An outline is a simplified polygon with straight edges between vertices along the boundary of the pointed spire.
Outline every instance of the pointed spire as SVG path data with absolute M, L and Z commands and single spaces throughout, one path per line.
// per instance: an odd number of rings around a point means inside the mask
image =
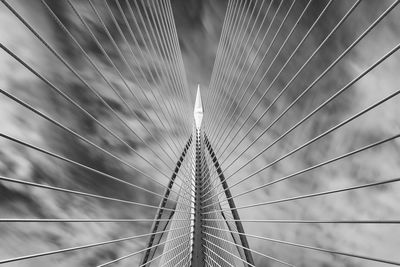
M 203 116 L 203 108 L 200 91 L 200 85 L 198 85 L 198 86 L 195 103 L 194 112 L 194 116 L 196 127 L 197 128 L 199 129 L 201 125 Z

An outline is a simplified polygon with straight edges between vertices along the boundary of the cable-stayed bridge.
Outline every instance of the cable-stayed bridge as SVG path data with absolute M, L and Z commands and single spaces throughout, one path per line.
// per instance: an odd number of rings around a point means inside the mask
M 362 108 L 336 121 L 298 145 L 289 138 L 303 135 L 295 131 L 321 114 L 322 110 L 336 101 L 344 101 L 340 97 L 371 76 L 373 72 L 398 56 L 400 41 L 393 37 L 389 48 L 382 47 L 379 55 L 370 55 L 373 60 L 344 82 L 329 84 L 331 95 L 292 119 L 285 119 L 305 98 L 312 98 L 314 91 L 327 76 L 336 77 L 335 67 L 351 56 L 353 51 L 378 30 L 385 31 L 385 19 L 398 15 L 398 0 L 378 3 L 377 13 L 352 40 L 344 42 L 342 49 L 313 73 L 309 68 L 330 41 L 346 25 L 357 20 L 366 1 L 351 1 L 333 22 L 323 22 L 337 1 L 259 0 L 228 0 L 209 86 L 199 85 L 197 89 L 188 82 L 172 5 L 169 0 L 88 0 L 82 1 L 64 0 L 65 4 L 86 34 L 80 37 L 57 11 L 51 1 L 35 0 L 57 26 L 68 42 L 74 45 L 82 59 L 97 79 L 95 84 L 87 79 L 88 75 L 66 57 L 66 53 L 50 42 L 42 31 L 30 22 L 30 18 L 18 9 L 13 1 L 1 0 L 3 6 L 43 47 L 56 63 L 64 66 L 66 71 L 104 108 L 112 119 L 112 124 L 102 121 L 96 111 L 85 106 L 84 101 L 52 79 L 33 62 L 24 59 L 24 53 L 3 42 L 0 46 L 6 56 L 41 81 L 53 94 L 62 99 L 76 112 L 83 116 L 135 157 L 134 161 L 128 160 L 103 144 L 79 132 L 64 118 L 56 117 L 13 92 L 12 88 L 0 88 L 3 97 L 87 146 L 134 173 L 138 179 L 126 179 L 9 134 L 6 129 L 0 131 L 0 137 L 13 144 L 90 173 L 101 179 L 108 180 L 156 199 L 158 205 L 143 201 L 92 193 L 0 174 L 1 183 L 15 184 L 93 199 L 130 205 L 152 211 L 153 218 L 118 219 L 52 218 L 0 218 L 0 224 L 23 223 L 69 223 L 147 223 L 148 233 L 76 246 L 0 259 L 0 264 L 12 266 L 38 258 L 102 247 L 137 240 L 144 246 L 139 249 L 92 266 L 116 265 L 136 259 L 140 266 L 304 266 L 294 261 L 252 246 L 254 239 L 265 247 L 275 245 L 282 251 L 289 247 L 332 257 L 332 266 L 400 266 L 398 255 L 378 255 L 346 250 L 329 243 L 317 245 L 249 233 L 252 227 L 265 228 L 274 223 L 283 227 L 290 225 L 340 225 L 344 227 L 367 225 L 376 228 L 399 225 L 400 221 L 397 217 L 363 219 L 359 216 L 330 219 L 267 219 L 261 216 L 260 208 L 282 203 L 289 205 L 293 202 L 356 191 L 373 199 L 368 190 L 385 185 L 390 186 L 400 181 L 398 176 L 378 177 L 368 182 L 363 181 L 325 190 L 274 199 L 266 198 L 260 199 L 257 193 L 285 181 L 291 181 L 341 161 L 346 161 L 382 147 L 395 146 L 399 135 L 398 128 L 385 135 L 329 158 L 323 158 L 305 167 L 277 177 L 266 177 L 265 173 L 279 166 L 298 152 L 320 145 L 332 134 L 342 130 L 395 100 L 400 90 L 395 88 Z M 321 38 L 313 36 L 313 29 L 324 23 L 328 25 Z M 133 145 L 118 130 L 120 126 L 141 145 Z M 280 153 L 273 149 L 283 141 L 294 145 Z M 300 53 L 314 37 L 316 43 L 305 57 Z M 252 210 L 260 219 L 241 217 L 241 211 Z M 339 264 L 338 258 L 356 260 L 357 265 Z M 92 54 L 83 42 L 86 37 L 98 53 Z M 253 195 L 257 201 L 242 202 L 243 197 Z M 276 134 L 279 123 L 283 124 L 282 133 Z M 282 79 L 288 72 L 290 79 Z M 289 171 L 294 166 L 284 165 Z

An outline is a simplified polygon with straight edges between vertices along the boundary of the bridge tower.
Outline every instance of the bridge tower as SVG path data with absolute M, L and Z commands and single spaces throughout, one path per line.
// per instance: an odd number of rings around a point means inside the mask
M 169 231 L 166 237 L 159 266 L 183 266 L 202 267 L 207 263 L 222 266 L 255 266 L 245 235 L 233 234 L 232 227 L 237 232 L 244 233 L 240 219 L 231 195 L 220 165 L 209 141 L 202 127 L 203 123 L 203 108 L 200 89 L 198 86 L 194 108 L 193 134 L 189 139 L 178 162 L 162 201 L 153 224 L 152 235 L 149 240 L 146 251 L 142 259 L 141 266 L 149 266 L 163 234 L 158 234 L 168 227 L 172 229 L 179 229 L 175 231 Z M 176 213 L 170 212 L 168 222 L 163 224 L 159 222 L 165 212 L 165 208 L 169 199 L 169 193 L 175 183 L 175 179 L 180 168 L 184 164 L 188 164 L 192 172 L 184 177 L 184 181 L 180 186 L 181 195 L 176 202 L 175 209 L 182 212 Z M 234 220 L 227 221 L 227 215 L 222 212 L 212 212 L 221 209 L 220 199 L 217 195 L 217 188 L 224 192 L 231 210 L 230 215 Z M 215 172 L 217 184 L 211 178 L 211 172 Z M 231 239 L 231 244 L 225 241 Z

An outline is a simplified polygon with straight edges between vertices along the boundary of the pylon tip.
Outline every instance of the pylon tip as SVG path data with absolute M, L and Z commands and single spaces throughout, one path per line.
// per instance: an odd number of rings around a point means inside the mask
M 203 116 L 203 108 L 201 96 L 200 89 L 200 85 L 198 84 L 197 92 L 196 97 L 194 111 L 194 116 L 196 127 L 196 128 L 200 128 Z

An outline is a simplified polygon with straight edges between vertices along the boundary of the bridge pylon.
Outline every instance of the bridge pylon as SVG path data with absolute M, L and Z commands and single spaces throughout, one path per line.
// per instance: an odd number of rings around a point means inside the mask
M 161 232 L 167 228 L 179 230 L 169 231 L 163 243 L 165 243 L 161 256 L 159 266 L 184 266 L 199 267 L 211 265 L 226 266 L 255 266 L 242 225 L 228 186 L 210 141 L 202 129 L 203 119 L 203 108 L 200 90 L 198 86 L 195 102 L 193 132 L 186 145 L 178 162 L 156 216 L 152 229 L 153 234 L 149 240 L 146 252 L 142 258 L 141 266 L 150 266 L 158 244 L 163 240 L 162 233 L 157 237 L 157 233 Z M 185 174 L 179 190 L 181 194 L 176 201 L 175 209 L 180 211 L 179 213 L 169 212 L 170 219 L 162 226 L 159 221 L 165 212 L 165 207 L 168 201 L 170 191 L 175 184 L 175 179 L 182 165 L 188 167 L 190 172 Z M 226 192 L 222 197 L 226 197 L 230 212 L 223 212 L 217 190 Z M 227 220 L 228 216 L 233 220 Z M 215 177 L 211 175 L 214 171 Z

